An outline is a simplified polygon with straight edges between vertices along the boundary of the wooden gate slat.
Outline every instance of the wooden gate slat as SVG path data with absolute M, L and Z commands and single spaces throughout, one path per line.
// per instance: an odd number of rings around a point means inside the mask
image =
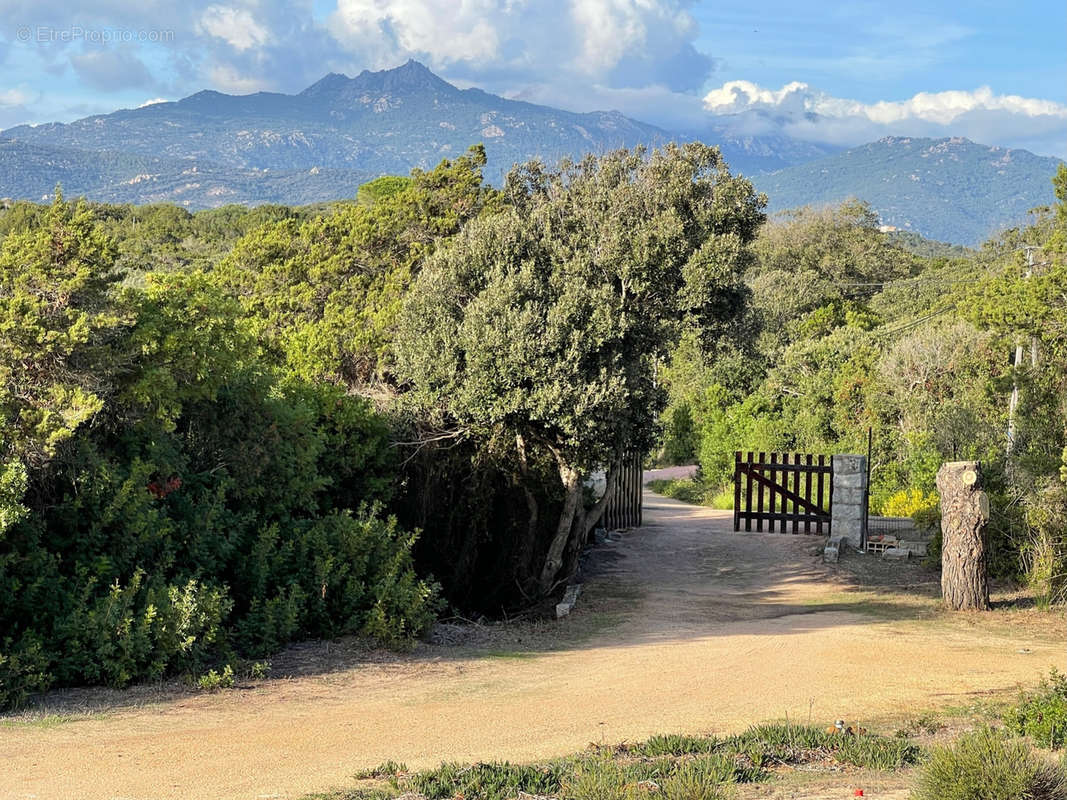
M 757 508 L 761 510 L 764 508 L 764 496 L 765 486 L 768 482 L 762 474 L 762 472 L 752 473 L 758 484 L 758 501 Z M 756 526 L 757 532 L 763 532 L 763 520 L 760 516 L 756 516 Z M 766 456 L 765 452 L 760 452 L 757 464 L 761 467 L 765 464 Z
M 809 470 L 805 472 L 805 499 L 810 503 L 811 499 L 812 481 L 812 472 Z M 810 526 L 811 522 L 805 519 L 804 526 L 804 531 L 806 534 L 811 532 Z M 811 454 L 806 454 L 806 466 L 812 466 L 813 458 Z
M 772 513 L 777 511 L 776 505 L 777 497 L 776 488 L 777 478 L 776 480 L 777 472 L 776 467 L 778 459 L 777 453 L 769 453 L 769 460 L 771 465 L 770 476 L 769 498 L 768 507 Z M 773 518 L 769 520 L 769 526 L 768 531 L 775 532 L 775 522 Z
M 801 475 L 800 471 L 793 472 L 793 492 L 799 499 L 800 495 L 800 479 Z M 792 525 L 792 533 L 796 535 L 799 531 L 799 523 L 797 519 L 794 519 Z M 800 454 L 794 454 L 794 463 L 799 464 L 803 461 Z M 798 504 L 794 501 L 794 512 L 799 512 L 800 508 Z
M 747 483 L 745 496 L 746 512 L 751 513 L 752 491 L 753 480 L 751 471 L 746 471 L 746 479 Z M 745 521 L 745 531 L 751 531 L 751 517 L 746 514 Z M 753 463 L 753 452 L 749 450 L 747 459 L 749 464 Z
M 824 483 L 823 474 L 820 470 L 817 477 L 817 501 L 820 506 L 823 506 L 824 494 Z M 816 534 L 822 534 L 823 532 L 822 520 L 816 523 Z M 820 454 L 818 457 L 818 463 L 821 468 L 824 464 L 824 456 Z
M 734 483 L 734 497 L 733 508 L 734 512 L 733 523 L 733 531 L 739 531 L 740 515 L 741 510 L 740 506 L 741 500 L 741 470 L 742 456 L 741 451 L 735 451 L 735 458 Z

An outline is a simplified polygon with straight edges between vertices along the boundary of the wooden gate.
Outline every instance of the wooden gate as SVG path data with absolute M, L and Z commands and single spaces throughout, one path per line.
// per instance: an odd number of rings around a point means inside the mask
M 620 466 L 614 492 L 607 502 L 600 525 L 608 530 L 637 527 L 642 524 L 642 468 L 641 459 L 637 456 L 629 456 Z
M 739 450 L 735 455 L 734 494 L 734 530 L 739 532 L 742 521 L 746 531 L 751 531 L 754 520 L 756 531 L 763 531 L 765 521 L 769 532 L 785 532 L 826 534 L 830 532 L 830 512 L 832 492 L 832 463 L 823 455 L 776 453 L 769 454 L 748 452 L 745 458 Z

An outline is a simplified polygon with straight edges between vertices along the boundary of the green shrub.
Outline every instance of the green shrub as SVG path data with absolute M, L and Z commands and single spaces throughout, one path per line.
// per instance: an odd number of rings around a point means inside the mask
M 454 764 L 444 764 L 435 769 L 418 773 L 410 778 L 406 787 L 419 793 L 429 800 L 441 800 L 458 796 L 488 800 L 505 800 L 516 797 L 520 791 L 536 795 L 555 795 L 560 791 L 562 777 L 568 764 L 561 761 L 543 765 L 514 765 L 507 762 L 481 763 L 469 766 Z
M 648 486 L 651 491 L 683 502 L 700 505 L 705 503 L 707 488 L 699 481 L 692 479 L 658 479 L 649 482 Z
M 719 510 L 733 510 L 734 506 L 734 490 L 732 486 L 725 486 L 717 491 L 709 491 L 708 495 L 709 499 L 708 504 L 713 508 Z
M 1034 590 L 1039 607 L 1047 608 L 1054 604 L 1067 601 L 1067 486 L 1058 477 L 1045 480 L 1023 498 L 1023 512 L 1026 529 L 1026 535 L 1021 554 L 1028 585 Z
M 637 800 L 650 794 L 629 781 L 622 766 L 610 758 L 602 757 L 583 761 L 574 771 L 563 780 L 559 793 L 562 800 Z
M 961 737 L 950 746 L 935 749 L 920 772 L 912 800 L 1067 800 L 1067 776 L 1061 766 L 1052 764 L 1033 752 L 1025 742 L 1008 738 L 1004 733 L 986 726 Z
M 775 760 L 787 763 L 808 760 L 813 752 L 825 753 L 839 763 L 870 769 L 891 770 L 917 763 L 920 756 L 920 748 L 905 740 L 869 734 L 856 736 L 832 734 L 818 728 L 787 723 L 755 726 L 743 733 L 726 740 L 729 746 L 741 752 L 765 753 Z
M 262 680 L 268 677 L 271 667 L 270 661 L 254 661 L 246 667 L 246 677 L 251 680 Z
M 668 417 L 664 432 L 662 455 L 662 464 L 669 466 L 694 464 L 696 457 L 697 449 L 699 445 L 699 437 L 689 404 L 683 403 L 669 410 Z
M 1055 750 L 1063 747 L 1067 736 L 1067 677 L 1053 668 L 1048 678 L 1042 680 L 1037 690 L 1022 695 L 1018 704 L 1010 709 L 1004 716 L 1004 722 L 1011 731 L 1019 735 L 1031 737 L 1040 746 Z
M 722 780 L 718 771 L 709 773 L 705 767 L 705 762 L 698 760 L 683 765 L 679 770 L 662 782 L 660 786 L 662 800 L 724 800 L 732 795 L 727 781 Z
M 714 737 L 708 737 L 674 734 L 667 735 L 656 735 L 641 743 L 628 746 L 628 752 L 646 757 L 669 756 L 678 756 L 713 753 L 720 744 L 719 740 Z
M 234 672 L 232 666 L 228 664 L 223 667 L 221 673 L 213 669 L 197 678 L 196 683 L 197 687 L 203 691 L 216 692 L 225 689 L 233 688 L 234 684 Z
M 9 707 L 18 708 L 31 694 L 45 690 L 51 685 L 53 679 L 48 670 L 48 660 L 42 650 L 40 642 L 33 635 L 26 635 L 18 642 L 13 642 L 10 638 L 3 640 L 3 646 L 0 650 L 0 708 Z

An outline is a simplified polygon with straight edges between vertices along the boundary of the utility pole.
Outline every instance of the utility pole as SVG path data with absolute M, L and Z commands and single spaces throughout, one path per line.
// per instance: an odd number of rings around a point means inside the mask
M 1014 364 L 1013 389 L 1009 404 L 1007 443 L 1006 453 L 1009 459 L 1014 451 L 1016 429 L 1015 416 L 1019 398 L 1018 373 L 1021 368 L 1024 355 L 1024 349 L 1021 339 L 1016 345 Z M 1027 261 L 1027 269 L 1024 277 L 1028 280 L 1032 277 L 1034 265 L 1033 253 L 1039 247 L 1025 244 L 1022 249 L 1026 251 Z M 1036 335 L 1031 335 L 1031 367 L 1036 368 L 1038 361 L 1038 340 Z

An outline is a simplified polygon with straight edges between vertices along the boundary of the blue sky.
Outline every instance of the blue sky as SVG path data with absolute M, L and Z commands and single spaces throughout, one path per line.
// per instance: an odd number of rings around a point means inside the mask
M 120 0 L 0 0 L 0 126 L 68 120 L 160 99 L 174 100 L 206 87 L 239 94 L 262 89 L 295 93 L 327 72 L 388 68 L 414 56 L 456 84 L 576 110 L 615 109 L 672 130 L 699 132 L 722 126 L 741 133 L 776 134 L 843 145 L 858 144 L 885 135 L 962 135 L 984 143 L 1025 148 L 1049 155 L 1067 156 L 1067 4 L 1062 2 L 863 2 L 840 3 L 770 0 L 758 3 L 673 0 L 186 0 L 182 3 Z
M 721 58 L 717 78 L 742 79 L 773 87 L 792 80 L 809 82 L 830 93 L 869 102 L 909 97 L 917 93 L 990 86 L 998 93 L 1044 98 L 1067 104 L 1067 2 L 990 2 L 983 0 L 960 2 L 855 2 L 838 4 L 765 0 L 747 9 L 739 3 L 735 11 L 724 11 L 722 4 L 698 3 L 691 12 L 701 26 L 697 46 Z

